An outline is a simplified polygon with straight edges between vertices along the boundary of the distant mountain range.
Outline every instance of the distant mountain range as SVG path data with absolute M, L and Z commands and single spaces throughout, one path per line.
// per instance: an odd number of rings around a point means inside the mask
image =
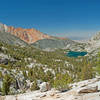
M 0 40 L 4 42 L 6 42 L 12 44 L 30 44 L 38 48 L 44 49 L 48 48 L 52 49 L 61 48 L 68 48 L 72 46 L 72 45 L 76 45 L 77 44 L 76 42 L 71 40 L 67 38 L 58 37 L 50 36 L 39 31 L 33 28 L 31 29 L 15 28 L 12 26 L 8 26 L 4 24 L 0 23 Z
M 44 49 L 64 49 L 79 50 L 85 50 L 90 52 L 92 49 L 92 51 L 95 50 L 95 49 L 100 47 L 100 32 L 98 33 L 89 40 L 90 41 L 86 40 L 85 42 L 78 41 L 74 41 L 70 39 L 66 38 L 62 38 L 58 37 L 50 36 L 41 32 L 40 31 L 33 28 L 31 29 L 15 28 L 12 26 L 8 26 L 4 24 L 0 23 L 0 41 L 5 42 L 11 44 L 17 44 L 24 45 L 28 45 L 28 44 L 33 46 L 37 48 Z

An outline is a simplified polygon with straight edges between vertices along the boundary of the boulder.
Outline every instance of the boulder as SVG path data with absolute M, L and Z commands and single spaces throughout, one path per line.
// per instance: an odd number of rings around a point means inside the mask
M 14 87 L 10 87 L 10 94 L 17 94 L 18 92 Z
M 88 87 L 90 86 L 81 88 L 77 91 L 79 94 L 84 93 L 93 93 L 98 92 L 98 86 L 92 87 Z
M 4 64 L 7 65 L 8 63 L 8 59 L 4 58 L 0 59 L 0 64 Z
M 100 91 L 100 80 L 98 83 L 98 91 Z
M 39 87 L 41 83 L 42 85 L 42 80 L 37 80 L 37 84 Z
M 47 82 L 42 82 L 44 83 L 40 84 L 39 88 L 40 86 L 40 90 L 41 92 L 45 92 L 51 89 L 50 84 Z

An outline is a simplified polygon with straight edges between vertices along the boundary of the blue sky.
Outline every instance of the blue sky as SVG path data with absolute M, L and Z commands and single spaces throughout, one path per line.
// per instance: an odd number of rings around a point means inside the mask
M 69 37 L 75 39 L 75 38 L 79 39 L 83 38 L 87 38 L 94 34 L 98 31 L 100 30 L 100 0 L 1 0 L 0 3 L 0 22 L 4 23 L 5 24 L 17 27 L 30 28 L 35 28 L 41 31 L 50 35 L 65 37 Z

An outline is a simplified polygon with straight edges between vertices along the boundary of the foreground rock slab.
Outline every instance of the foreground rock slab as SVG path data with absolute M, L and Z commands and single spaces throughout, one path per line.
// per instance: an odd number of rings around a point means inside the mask
M 27 93 L 16 95 L 2 96 L 1 95 L 0 100 L 100 100 L 100 92 L 98 92 L 99 90 L 98 91 L 99 87 L 98 89 L 99 85 L 98 87 L 99 84 L 97 83 L 100 83 L 100 78 L 94 78 L 96 79 L 87 80 L 80 82 L 72 84 L 72 89 L 68 91 L 64 92 L 60 92 L 54 89 L 48 90 L 50 91 L 42 92 L 40 90 Z

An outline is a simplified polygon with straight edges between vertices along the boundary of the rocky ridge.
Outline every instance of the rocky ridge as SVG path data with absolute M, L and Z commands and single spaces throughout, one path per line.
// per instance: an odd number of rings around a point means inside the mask
M 18 41 L 24 42 L 23 41 L 29 44 L 31 44 L 36 47 L 42 49 L 46 49 L 44 50 L 50 49 L 47 51 L 50 51 L 52 49 L 76 49 L 78 48 L 80 50 L 86 50 L 86 51 L 91 53 L 91 52 L 95 51 L 95 55 L 97 51 L 98 52 L 99 47 L 100 49 L 100 32 L 99 32 L 91 38 L 91 39 L 84 42 L 81 42 L 73 41 L 67 38 L 61 38 L 50 36 L 41 32 L 40 31 L 33 28 L 31 29 L 25 29 L 18 27 L 20 28 L 15 28 L 12 26 L 8 26 L 4 24 L 0 23 L 0 35 L 1 33 L 0 37 L 1 36 L 0 40 L 4 41 L 5 42 L 9 42 L 11 45 L 12 42 L 12 45 L 15 40 L 16 40 L 18 44 Z M 11 39 L 8 38 L 12 37 L 11 38 Z M 7 33 L 9 34 L 4 34 Z M 23 44 L 25 43 L 20 43 Z M 11 43 L 10 42 L 11 40 Z
M 85 41 L 86 45 L 85 50 L 91 53 L 95 52 L 93 53 L 96 54 L 97 54 L 99 50 L 100 46 L 100 32 L 98 32 L 92 37 L 90 37 L 92 38 L 87 41 Z
M 37 30 L 32 28 L 33 29 L 27 29 L 19 28 L 15 28 L 12 26 L 8 26 L 4 24 L 0 23 L 0 31 L 2 32 L 3 31 L 9 33 L 10 33 L 15 36 L 26 42 L 30 44 L 31 43 L 33 43 L 39 40 L 43 39 L 48 38 L 48 39 L 52 37 L 51 36 L 44 34 L 41 32 Z
M 0 23 L 0 36 L 1 34 L 0 40 L 7 43 L 12 44 L 25 44 L 25 43 L 28 44 L 26 43 L 30 44 L 35 47 L 41 49 L 45 49 L 46 51 L 50 51 L 56 49 L 76 49 L 83 50 L 84 46 L 84 44 L 80 43 L 78 43 L 67 38 L 56 37 L 47 35 L 37 30 L 32 28 L 33 29 L 31 29 L 15 28 L 11 26 L 8 26 L 4 24 Z M 23 41 L 24 43 L 22 43 Z M 50 50 L 47 50 L 48 49 Z
M 22 40 L 30 44 L 31 43 L 33 43 L 37 41 L 42 39 L 46 39 L 47 37 L 47 39 L 52 38 L 48 35 L 44 34 L 41 32 L 37 30 L 32 28 L 33 29 L 26 29 L 20 28 L 8 27 L 7 33 L 8 32 L 18 37 Z

